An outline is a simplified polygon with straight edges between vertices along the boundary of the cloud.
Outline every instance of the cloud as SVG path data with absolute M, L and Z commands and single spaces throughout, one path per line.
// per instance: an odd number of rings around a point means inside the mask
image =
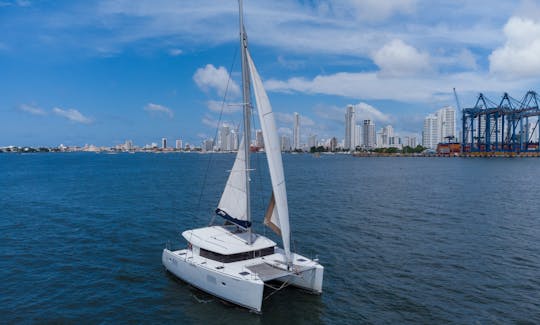
M 184 52 L 180 49 L 174 48 L 175 49 L 170 49 L 169 51 L 169 55 L 174 56 L 178 56 L 182 54 Z
M 292 130 L 291 128 L 281 127 L 279 128 L 278 128 L 277 132 L 279 133 L 277 134 L 284 135 L 290 135 L 288 136 L 292 135 Z
M 282 55 L 279 55 L 277 59 L 278 63 L 282 66 L 288 69 L 293 70 L 298 70 L 296 69 L 304 68 L 306 65 L 305 61 L 301 60 L 287 59 Z
M 23 7 L 27 7 L 31 6 L 31 2 L 26 0 L 17 0 L 12 2 L 6 1 L 0 1 L 0 7 L 7 7 L 14 6 Z
M 296 92 L 310 94 L 319 94 L 340 96 L 348 98 L 364 100 L 391 100 L 407 102 L 427 102 L 431 103 L 442 100 L 452 100 L 452 87 L 456 86 L 462 92 L 499 92 L 497 93 L 516 91 L 520 92 L 530 87 L 527 80 L 515 80 L 502 82 L 493 76 L 487 74 L 467 72 L 454 73 L 425 76 L 412 76 L 396 78 L 382 77 L 376 72 L 364 72 L 358 73 L 340 72 L 335 74 L 325 75 L 319 75 L 311 79 L 305 78 L 293 78 L 283 81 L 270 79 L 264 84 L 268 91 L 291 93 Z
M 340 108 L 336 106 L 328 106 L 319 105 L 314 108 L 315 115 L 316 115 L 324 120 L 329 121 L 337 122 L 341 124 L 342 123 L 344 122 L 345 109 L 344 108 Z
M 530 18 L 515 17 L 511 17 L 506 24 L 503 29 L 506 40 L 504 45 L 494 50 L 489 57 L 490 67 L 490 72 L 506 79 L 511 78 L 518 78 L 537 77 L 540 73 L 540 23 Z
M 169 108 L 161 105 L 152 103 L 148 103 L 144 108 L 144 110 L 145 110 L 152 113 L 153 112 L 160 114 L 168 115 L 171 119 L 174 115 L 173 111 Z
M 372 106 L 366 103 L 362 102 L 354 105 L 355 109 L 355 113 L 357 122 L 361 122 L 363 120 L 371 120 L 383 123 L 388 123 L 392 120 L 390 116 L 383 113 L 379 110 Z M 343 108 L 343 113 L 345 110 Z
M 240 89 L 238 85 L 231 79 L 229 74 L 225 68 L 221 66 L 218 68 L 211 64 L 207 64 L 204 68 L 198 68 L 194 75 L 193 79 L 199 88 L 204 91 L 207 92 L 211 90 L 215 90 L 219 96 L 224 96 L 227 90 L 230 95 L 236 96 L 240 94 Z
M 277 121 L 286 124 L 294 124 L 294 118 L 295 120 L 294 114 L 290 113 L 274 112 Z M 301 127 L 307 126 L 311 126 L 316 125 L 314 121 L 308 117 L 301 114 L 300 115 L 300 121 Z
M 53 113 L 59 116 L 66 118 L 71 121 L 79 123 L 88 124 L 92 123 L 93 121 L 92 119 L 83 115 L 82 113 L 75 109 L 66 109 L 66 110 L 56 107 L 52 109 Z
M 428 72 L 431 70 L 429 54 L 420 52 L 415 48 L 398 39 L 394 39 L 375 52 L 373 56 L 374 61 L 380 69 L 381 76 L 389 77 L 404 76 L 408 76 Z
M 201 122 L 205 125 L 215 130 L 218 126 L 219 125 L 219 121 L 215 119 L 211 116 L 209 114 L 205 114 L 202 119 Z
M 47 113 L 41 108 L 31 104 L 22 104 L 19 106 L 19 110 L 35 115 L 46 115 Z
M 210 111 L 216 112 L 218 113 L 223 112 L 223 114 L 233 114 L 242 111 L 242 105 L 240 104 L 231 104 L 223 103 L 222 101 L 210 100 L 211 101 L 207 101 L 207 106 Z
M 23 7 L 27 7 L 31 6 L 31 2 L 27 0 L 19 0 L 15 1 L 18 6 Z
M 347 12 L 363 20 L 374 21 L 379 21 L 384 20 L 393 15 L 398 13 L 405 14 L 410 14 L 415 12 L 417 0 L 386 0 L 382 1 L 378 0 L 343 0 L 341 1 L 337 1 L 331 4 L 331 7 L 335 8 L 338 10 Z

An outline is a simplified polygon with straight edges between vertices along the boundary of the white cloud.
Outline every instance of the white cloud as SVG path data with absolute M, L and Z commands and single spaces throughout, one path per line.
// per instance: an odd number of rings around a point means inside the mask
M 17 0 L 16 3 L 18 6 L 23 7 L 27 7 L 31 6 L 31 2 L 27 0 Z
M 218 68 L 211 64 L 207 64 L 204 68 L 198 68 L 194 75 L 193 79 L 199 88 L 207 92 L 211 90 L 215 90 L 219 96 L 224 96 L 227 90 L 230 95 L 236 96 L 240 93 L 240 89 L 238 85 L 230 78 L 229 74 L 226 69 L 222 66 Z
M 506 79 L 510 78 L 537 77 L 540 73 L 540 22 L 527 18 L 515 17 L 511 17 L 506 24 L 504 28 L 504 33 L 506 40 L 504 46 L 498 48 L 493 51 L 489 57 L 490 65 L 490 71 L 498 76 Z
M 282 66 L 288 69 L 292 70 L 296 70 L 301 68 L 305 68 L 306 64 L 303 60 L 287 59 L 282 55 L 279 55 L 277 59 L 278 63 Z
M 46 115 L 47 113 L 41 108 L 31 104 L 21 104 L 19 107 L 20 110 L 34 115 Z
M 180 49 L 174 48 L 175 49 L 170 49 L 169 51 L 169 55 L 174 56 L 178 56 L 182 54 L 184 52 Z
M 278 134 L 283 135 L 292 135 L 292 130 L 291 128 L 281 127 L 279 129 L 278 127 L 278 131 L 277 129 Z
M 361 122 L 363 120 L 367 120 L 367 119 L 382 123 L 388 123 L 392 120 L 390 116 L 383 113 L 379 110 L 372 106 L 366 103 L 362 102 L 354 105 L 355 109 L 355 113 L 357 122 Z M 343 113 L 345 110 L 343 108 Z
M 340 108 L 336 106 L 327 106 L 319 105 L 314 109 L 315 115 L 316 115 L 324 120 L 328 121 L 328 120 L 340 123 L 344 123 L 344 116 L 345 112 L 344 108 Z
M 18 6 L 21 7 L 27 7 L 31 6 L 31 2 L 26 0 L 17 0 L 12 2 L 6 1 L 0 1 L 0 7 Z
M 415 12 L 417 0 L 383 0 L 385 1 L 378 0 L 343 0 L 341 1 L 337 1 L 331 4 L 331 7 L 338 8 L 339 10 L 351 13 L 351 9 L 355 16 L 362 20 L 375 21 L 384 20 L 396 13 L 409 14 Z
M 496 78 L 486 74 L 466 72 L 460 73 L 394 78 L 382 78 L 377 72 L 355 73 L 340 72 L 335 74 L 327 75 L 319 75 L 312 79 L 302 78 L 292 78 L 285 81 L 269 80 L 265 83 L 266 90 L 270 91 L 290 93 L 295 92 L 314 94 L 334 95 L 363 100 L 391 100 L 409 102 L 428 102 L 432 103 L 441 99 L 452 100 L 452 87 L 456 87 L 462 92 L 510 92 L 514 91 L 521 92 L 529 87 L 528 80 L 515 80 L 502 82 Z
M 202 118 L 201 122 L 205 125 L 212 128 L 213 129 L 217 129 L 219 122 L 211 116 L 207 114 Z
M 394 39 L 375 52 L 373 55 L 374 62 L 379 66 L 381 76 L 389 77 L 402 76 L 406 76 L 429 72 L 431 70 L 429 54 L 420 52 L 415 48 L 398 39 Z
M 52 109 L 53 113 L 59 116 L 66 118 L 71 121 L 85 124 L 89 124 L 93 122 L 91 118 L 84 116 L 82 113 L 75 109 L 66 109 L 66 110 L 56 107 Z
M 163 114 L 168 115 L 171 119 L 174 115 L 173 111 L 169 108 L 162 105 L 152 103 L 148 103 L 143 109 L 149 112 L 154 112 L 159 114 Z
M 278 122 L 285 124 L 294 124 L 294 114 L 290 113 L 274 112 L 275 117 Z M 314 121 L 308 117 L 301 114 L 300 115 L 300 123 L 302 127 L 307 126 L 311 126 L 316 125 Z
M 222 101 L 210 100 L 211 101 L 207 101 L 207 106 L 209 110 L 215 112 L 219 113 L 221 112 L 225 114 L 231 114 L 236 113 L 242 111 L 242 105 L 240 104 L 233 104 L 223 103 Z

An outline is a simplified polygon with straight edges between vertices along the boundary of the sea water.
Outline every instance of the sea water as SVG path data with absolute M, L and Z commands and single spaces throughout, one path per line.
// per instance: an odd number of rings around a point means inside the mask
M 205 226 L 211 221 L 235 154 L 131 154 L 50 153 L 46 154 L 0 154 L 0 323 L 121 323 L 128 322 L 206 324 L 242 324 L 475 323 L 486 324 L 519 322 L 540 323 L 540 159 L 388 158 L 356 158 L 346 155 L 283 155 L 294 250 L 309 257 L 317 257 L 325 268 L 323 293 L 320 297 L 289 287 L 271 296 L 263 302 L 262 316 L 226 303 L 189 286 L 166 272 L 160 262 L 163 247 L 181 248 L 187 245 L 180 235 L 183 230 Z M 256 230 L 280 241 L 260 222 L 271 193 L 264 153 L 252 155 L 253 216 Z

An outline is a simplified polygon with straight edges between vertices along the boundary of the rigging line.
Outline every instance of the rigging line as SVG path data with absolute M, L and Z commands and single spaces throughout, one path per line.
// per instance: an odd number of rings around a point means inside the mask
M 289 281 L 291 280 L 287 279 L 288 280 L 284 281 L 280 287 L 276 287 L 269 285 L 271 284 L 264 283 L 264 285 L 274 290 L 274 291 L 267 295 L 263 300 L 266 300 L 279 291 L 286 287 L 290 285 Z
M 232 79 L 231 75 L 234 68 L 235 63 L 238 52 L 238 48 L 236 48 L 234 53 L 232 62 L 229 71 L 230 71 L 222 101 L 220 112 L 213 139 L 213 145 L 215 145 L 217 137 L 219 130 L 219 126 L 221 122 L 226 100 L 229 90 L 230 83 Z M 202 198 L 206 184 L 207 179 L 213 156 L 211 153 L 210 155 L 207 166 L 205 171 L 202 185 L 198 200 L 197 211 L 200 216 L 201 213 L 201 206 Z M 213 214 L 210 223 L 211 226 L 213 223 L 215 218 L 215 214 Z

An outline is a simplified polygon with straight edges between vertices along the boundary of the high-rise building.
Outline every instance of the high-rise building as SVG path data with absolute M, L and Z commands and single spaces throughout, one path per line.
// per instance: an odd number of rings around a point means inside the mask
M 233 129 L 230 134 L 229 137 L 229 150 L 234 150 L 234 151 L 238 150 L 239 144 L 239 130 L 237 129 Z
M 440 134 L 439 138 L 439 142 L 445 142 L 455 140 L 456 134 L 456 113 L 453 107 L 448 106 L 440 109 L 436 114 L 438 120 L 439 126 L 438 126 Z
M 381 128 L 379 132 L 377 132 L 376 141 L 376 143 L 377 147 L 381 148 L 385 148 L 392 147 L 390 140 L 392 138 L 395 136 L 393 127 L 390 125 L 384 126 L 386 127 Z
M 128 151 L 133 149 L 133 144 L 132 140 L 126 140 L 124 146 L 124 150 L 128 150 Z
M 288 136 L 284 135 L 282 135 L 281 140 L 281 151 L 291 151 L 291 147 L 290 138 Z
M 348 105 L 346 109 L 345 120 L 345 132 L 344 145 L 344 149 L 349 150 L 354 150 L 357 144 L 355 142 L 356 138 L 355 134 L 356 126 L 356 121 L 355 110 L 353 105 Z
M 167 138 L 162 138 L 161 145 L 162 149 L 166 149 L 167 147 Z
M 262 130 L 256 130 L 256 147 L 259 148 L 264 148 L 264 142 Z
M 222 125 L 219 131 L 219 150 L 222 151 L 227 151 L 231 150 L 230 147 L 230 127 L 226 125 Z
M 313 147 L 317 147 L 317 135 L 310 135 L 308 138 L 308 147 L 309 149 Z
M 206 139 L 203 143 L 203 151 L 207 152 L 209 151 L 213 151 L 214 143 L 213 139 Z
M 422 145 L 427 148 L 436 149 L 438 144 L 440 141 L 440 137 L 439 122 L 437 116 L 433 114 L 429 114 L 424 120 L 423 130 L 422 135 Z
M 361 145 L 363 142 L 363 138 L 362 125 L 360 125 L 356 124 L 354 130 L 355 130 L 354 137 L 354 148 Z
M 337 138 L 333 137 L 330 139 L 330 143 L 329 148 L 331 152 L 332 150 L 332 152 L 336 151 L 338 144 Z
M 293 147 L 295 150 L 301 148 L 300 141 L 300 117 L 298 113 L 296 111 L 294 114 L 294 120 L 293 139 Z
M 363 146 L 367 148 L 374 148 L 376 145 L 376 139 L 375 124 L 370 120 L 364 120 L 363 125 Z
M 404 137 L 403 138 L 403 146 L 408 146 L 412 148 L 415 148 L 417 145 L 416 137 L 412 137 L 406 136 Z
M 175 144 L 175 148 L 178 150 L 181 150 L 182 148 L 182 140 L 178 139 L 177 139 Z

